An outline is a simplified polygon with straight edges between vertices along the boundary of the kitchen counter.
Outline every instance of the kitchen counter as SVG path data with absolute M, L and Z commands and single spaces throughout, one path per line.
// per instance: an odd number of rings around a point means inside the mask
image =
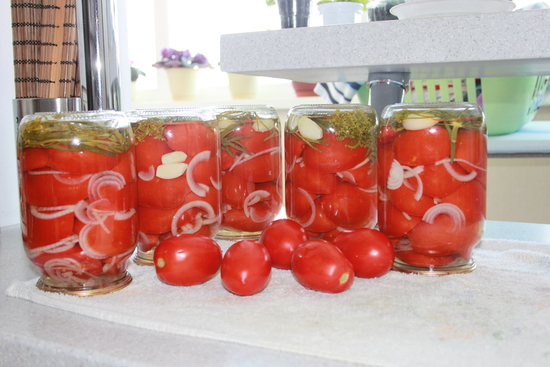
M 29 280 L 37 277 L 38 273 L 24 255 L 18 225 L 0 229 L 0 366 L 28 366 L 32 365 L 49 366 L 203 366 L 350 366 L 368 366 L 371 361 L 348 361 L 336 358 L 335 359 L 300 353 L 300 342 L 295 347 L 295 351 L 259 347 L 253 343 L 248 344 L 158 331 L 101 320 L 52 307 L 44 306 L 27 300 L 6 296 L 6 289 L 15 281 Z M 485 238 L 506 239 L 512 247 L 517 240 L 544 248 L 547 257 L 550 253 L 550 225 L 488 221 Z M 445 365 L 487 365 L 484 352 L 491 356 L 491 345 L 487 345 L 481 354 L 470 360 L 434 361 L 423 365 L 436 365 L 441 363 Z M 395 345 L 393 340 L 381 340 L 385 347 L 384 353 L 388 355 L 415 345 L 421 341 L 410 340 L 408 345 Z M 460 344 L 464 353 L 476 346 L 468 344 L 468 339 L 465 335 Z M 535 336 L 540 330 L 522 329 L 522 336 Z M 400 360 L 396 365 L 416 365 L 413 358 Z M 550 310 L 550 304 L 541 304 L 542 312 Z M 546 344 L 550 345 L 549 335 L 543 331 L 542 338 L 546 338 Z M 539 288 L 548 293 L 548 285 L 539 284 Z M 550 361 L 550 346 L 546 354 L 546 362 Z M 428 277 L 437 283 L 445 279 Z M 258 299 L 253 296 L 246 299 L 253 303 Z M 539 358 L 531 366 L 542 365 Z M 327 301 L 340 295 L 328 295 Z M 358 288 L 368 283 L 358 281 Z M 308 297 L 303 297 L 301 302 L 307 302 Z M 495 297 L 494 301 L 497 305 L 500 300 Z M 311 337 L 317 332 L 311 329 Z M 246 319 L 246 315 L 235 315 Z M 498 305 L 506 308 L 510 305 Z M 131 290 L 132 284 L 126 289 Z
M 536 10 L 401 20 L 300 28 L 222 35 L 221 40 L 220 67 L 227 72 L 279 78 L 308 82 L 362 81 L 372 72 L 410 72 L 410 79 L 426 79 L 550 75 L 550 38 L 541 35 L 550 23 L 550 9 Z

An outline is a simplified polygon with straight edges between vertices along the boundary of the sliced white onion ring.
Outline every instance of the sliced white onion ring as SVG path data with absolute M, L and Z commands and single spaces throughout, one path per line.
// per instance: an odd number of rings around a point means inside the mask
M 435 218 L 439 215 L 443 214 L 448 215 L 452 219 L 454 223 L 456 228 L 462 227 L 465 223 L 465 216 L 462 210 L 457 206 L 453 204 L 449 203 L 441 203 L 432 207 L 425 212 L 422 218 L 423 221 L 433 225 Z
M 395 190 L 399 188 L 403 184 L 404 180 L 404 172 L 403 168 L 400 163 L 396 160 L 394 159 L 392 162 L 389 173 L 387 181 L 387 188 L 391 190 Z
M 208 191 L 204 187 L 199 185 L 194 179 L 193 174 L 194 169 L 197 165 L 199 163 L 206 160 L 210 159 L 211 151 L 206 150 L 197 154 L 190 162 L 186 172 L 186 179 L 189 186 L 193 193 L 200 197 L 205 197 Z
M 153 165 L 150 165 L 147 172 L 140 171 L 138 174 L 138 176 L 141 180 L 146 181 L 151 181 L 155 176 L 155 169 Z
M 178 234 L 178 230 L 177 223 L 180 217 L 188 210 L 195 207 L 203 210 L 206 212 L 204 216 L 201 212 L 201 218 L 202 224 L 210 224 L 215 222 L 218 220 L 218 216 L 210 204 L 204 201 L 199 200 L 195 200 L 187 203 L 182 206 L 178 210 L 174 215 L 171 225 L 171 231 L 174 236 Z
M 55 219 L 74 212 L 76 205 L 67 205 L 55 207 L 39 207 L 30 205 L 30 210 L 31 214 L 36 218 L 46 220 Z
M 311 210 L 311 215 L 309 219 L 304 223 L 302 225 L 303 227 L 307 227 L 309 226 L 313 223 L 316 216 L 316 209 L 315 204 L 313 200 L 307 191 L 303 189 L 298 187 L 297 191 L 303 194 L 308 202 L 310 206 Z
M 265 190 L 256 190 L 248 195 L 244 200 L 243 209 L 244 207 L 244 212 L 246 217 L 250 218 L 250 207 L 255 204 L 264 199 L 270 196 L 269 192 Z

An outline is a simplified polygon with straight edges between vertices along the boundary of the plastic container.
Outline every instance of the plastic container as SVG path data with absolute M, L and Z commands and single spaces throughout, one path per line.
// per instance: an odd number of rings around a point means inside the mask
M 352 24 L 357 22 L 358 15 L 360 15 L 363 11 L 363 4 L 354 2 L 330 2 L 326 3 L 318 4 L 318 9 L 323 19 L 323 25 L 326 26 L 331 25 L 348 24 Z
M 259 238 L 262 230 L 270 224 L 278 215 L 282 206 L 282 165 L 280 133 L 281 129 L 279 117 L 274 107 L 263 105 L 229 105 L 212 107 L 218 119 L 220 127 L 222 158 L 222 208 L 223 216 L 221 228 L 216 237 L 224 240 L 253 239 Z
M 302 105 L 293 107 L 289 112 L 284 135 L 286 180 L 285 185 L 285 205 L 287 217 L 296 221 L 304 227 L 311 238 L 333 239 L 337 234 L 347 229 L 366 228 L 374 228 L 377 220 L 376 143 L 377 118 L 373 108 L 362 104 L 344 104 L 336 105 Z
M 20 124 L 17 145 L 21 204 L 23 244 L 28 258 L 42 271 L 37 286 L 41 290 L 81 296 L 100 295 L 118 290 L 129 284 L 132 279 L 127 270 L 127 261 L 136 249 L 138 230 L 138 219 L 136 207 L 136 178 L 134 164 L 134 142 L 132 132 L 126 116 L 119 112 L 107 111 L 93 112 L 39 113 L 25 116 Z
M 410 82 L 412 87 L 405 96 L 405 103 L 428 102 L 464 102 L 477 103 L 483 108 L 486 118 L 487 131 L 489 136 L 509 134 L 517 131 L 533 119 L 544 98 L 548 83 L 549 76 L 532 76 L 528 77 L 514 77 L 470 79 L 431 80 L 414 80 Z
M 181 233 L 198 234 L 213 238 L 219 230 L 221 219 L 220 203 L 221 199 L 220 160 L 219 132 L 217 121 L 210 108 L 184 108 L 137 110 L 128 113 L 136 140 L 136 160 L 138 199 L 138 212 L 140 220 L 138 250 L 134 260 L 138 265 L 153 265 L 153 255 L 155 247 L 163 240 Z
M 469 272 L 476 267 L 471 255 L 472 250 L 482 237 L 485 223 L 487 148 L 486 128 L 482 111 L 477 104 L 463 103 L 422 103 L 418 104 L 398 104 L 386 107 L 381 116 L 378 150 L 379 198 L 378 227 L 393 241 L 396 252 L 395 270 L 430 275 L 440 275 Z

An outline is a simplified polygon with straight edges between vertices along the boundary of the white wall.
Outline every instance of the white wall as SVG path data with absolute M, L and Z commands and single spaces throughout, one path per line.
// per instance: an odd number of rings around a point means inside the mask
M 13 55 L 12 51 L 11 6 L 11 0 L 0 0 L 0 71 L 0 111 L 2 111 L 0 122 L 0 227 L 3 227 L 19 223 L 19 216 L 17 176 L 14 118 L 12 102 L 15 97 Z

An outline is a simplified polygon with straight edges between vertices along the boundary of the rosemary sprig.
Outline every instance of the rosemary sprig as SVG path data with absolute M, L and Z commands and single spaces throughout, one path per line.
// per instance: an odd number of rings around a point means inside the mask
M 47 120 L 38 120 L 29 121 L 23 126 L 22 137 L 20 143 L 22 149 L 33 147 L 44 148 L 52 148 L 67 151 L 80 151 L 84 150 L 106 155 L 113 155 L 126 152 L 130 148 L 131 142 L 131 137 L 127 131 L 110 128 L 86 121 L 79 121 L 63 122 Z

